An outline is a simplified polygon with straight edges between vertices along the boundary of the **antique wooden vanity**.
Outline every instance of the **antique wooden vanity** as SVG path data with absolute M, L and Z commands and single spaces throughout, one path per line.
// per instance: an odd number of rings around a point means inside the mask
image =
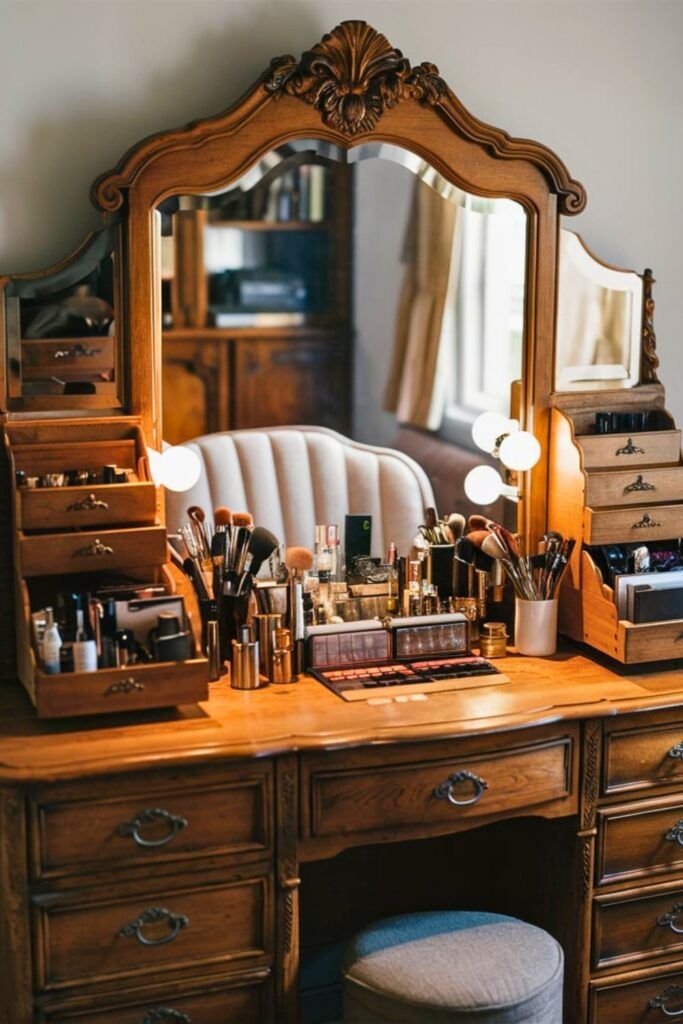
M 638 277 L 637 360 L 620 388 L 556 390 L 555 348 L 560 216 L 581 212 L 586 195 L 555 154 L 536 142 L 514 139 L 472 117 L 428 62 L 414 66 L 364 22 L 346 22 L 301 57 L 278 57 L 239 103 L 215 118 L 157 135 L 137 145 L 92 188 L 106 225 L 65 262 L 40 274 L 5 279 L 0 317 L 4 452 L 0 504 L 3 685 L 0 689 L 0 1020 L 5 1024 L 218 1024 L 300 1020 L 300 1003 L 312 1020 L 327 983 L 300 982 L 301 952 L 327 948 L 372 919 L 406 910 L 462 906 L 516 913 L 549 929 L 565 947 L 566 1024 L 650 1024 L 683 1015 L 683 677 L 679 655 L 683 621 L 636 626 L 619 621 L 613 596 L 582 544 L 625 540 L 635 518 L 661 539 L 683 534 L 680 439 L 656 377 L 650 272 Z M 237 692 L 222 681 L 209 685 L 192 596 L 167 561 L 162 501 L 150 474 L 147 448 L 162 448 L 162 336 L 160 204 L 179 194 L 211 196 L 242 176 L 265 154 L 297 140 L 317 140 L 345 154 L 365 145 L 399 147 L 424 161 L 446 181 L 476 196 L 514 199 L 526 215 L 526 276 L 521 384 L 516 389 L 517 417 L 541 442 L 542 459 L 520 482 L 519 530 L 531 544 L 553 525 L 579 541 L 563 595 L 564 631 L 572 638 L 549 660 L 510 656 L 500 663 L 509 683 L 434 694 L 421 703 L 345 703 L 311 677 L 253 692 Z M 90 571 L 109 557 L 114 568 L 165 580 L 183 595 L 196 646 L 189 660 L 52 677 L 40 671 L 31 647 L 31 603 L 47 577 Z M 116 325 L 77 339 L 22 336 L 21 304 L 74 285 L 97 271 Z M 128 479 L 104 489 L 87 481 L 51 491 L 19 489 L 15 474 L 54 471 L 67 450 L 75 465 L 114 463 L 129 469 Z M 190 273 L 176 282 L 165 366 L 182 357 L 182 346 L 235 344 L 255 346 L 257 333 L 200 336 L 181 294 L 193 288 Z M 633 439 L 589 436 L 590 416 L 608 401 L 611 409 L 656 411 L 665 429 Z M 304 353 L 333 335 L 342 346 L 334 381 L 346 375 L 349 327 L 339 320 L 301 334 Z M 631 463 L 623 478 L 612 448 L 634 455 L 642 483 L 631 488 Z M 310 358 L 287 361 L 295 383 L 311 379 Z M 296 349 L 296 330 L 260 338 L 266 344 Z M 328 231 L 347 243 L 346 205 Z M 185 219 L 190 241 L 199 219 Z

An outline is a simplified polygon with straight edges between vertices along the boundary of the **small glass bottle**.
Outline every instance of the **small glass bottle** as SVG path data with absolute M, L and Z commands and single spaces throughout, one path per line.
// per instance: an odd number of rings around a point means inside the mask
M 57 624 L 54 619 L 54 614 L 52 606 L 45 609 L 45 630 L 42 642 L 42 652 L 43 668 L 46 674 L 58 674 L 60 671 L 60 652 L 62 645 L 62 641 Z

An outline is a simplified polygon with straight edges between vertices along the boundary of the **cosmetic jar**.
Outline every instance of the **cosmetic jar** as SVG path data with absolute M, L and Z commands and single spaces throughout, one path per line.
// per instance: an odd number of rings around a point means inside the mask
M 232 640 L 232 654 L 230 684 L 232 688 L 240 690 L 254 690 L 266 686 L 268 682 L 260 677 L 259 670 L 259 642 L 250 640 L 249 627 L 244 627 L 241 641 Z
M 294 671 L 293 664 L 291 632 L 285 628 L 277 628 L 274 634 L 274 648 L 272 660 L 272 682 L 280 684 L 297 682 L 298 677 Z
M 489 622 L 483 624 L 480 628 L 480 655 L 485 658 L 490 659 L 505 657 L 507 654 L 507 641 L 508 637 L 507 630 L 505 623 L 499 622 Z
M 278 613 L 260 613 L 253 616 L 254 628 L 258 631 L 260 671 L 272 682 L 272 658 L 275 645 L 274 640 L 275 630 L 282 627 L 282 615 Z

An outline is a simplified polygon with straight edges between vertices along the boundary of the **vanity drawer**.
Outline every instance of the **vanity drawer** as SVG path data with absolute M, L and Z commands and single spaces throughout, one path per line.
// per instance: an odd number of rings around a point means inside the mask
M 585 502 L 589 507 L 638 505 L 656 502 L 676 502 L 683 501 L 683 465 L 674 467 L 658 468 L 647 467 L 639 470 L 630 469 L 601 472 L 591 471 L 587 472 Z
M 51 990 L 136 976 L 167 972 L 173 969 L 196 969 L 208 965 L 239 965 L 263 963 L 272 949 L 272 883 L 268 876 L 242 878 L 236 881 L 208 880 L 212 876 L 202 873 L 203 885 L 189 888 L 186 879 L 158 879 L 156 888 L 119 895 L 119 887 L 87 893 L 70 893 L 64 896 L 36 896 L 33 900 L 37 981 L 42 989 Z
M 22 339 L 21 348 L 23 371 L 33 369 L 40 370 L 43 377 L 48 370 L 50 376 L 60 377 L 60 371 L 76 369 L 84 374 L 90 374 L 104 370 L 113 371 L 115 362 L 115 336 L 104 336 L 62 339 Z M 33 376 L 29 371 L 27 376 L 30 380 Z
M 606 884 L 642 877 L 654 876 L 669 872 L 683 872 L 683 797 L 673 800 L 668 798 L 613 807 L 598 811 L 597 885 Z
M 683 786 L 683 721 L 666 721 L 641 727 L 621 729 L 605 727 L 604 779 L 603 788 L 606 794 L 625 793 L 675 784 Z
M 199 855 L 264 857 L 272 851 L 272 765 L 256 761 L 247 765 L 226 766 L 219 769 L 197 770 L 184 774 L 170 772 L 106 780 L 94 789 L 92 782 L 53 786 L 31 793 L 31 875 L 36 878 L 82 873 L 116 865 L 117 871 L 126 866 L 161 860 L 173 860 Z
M 610 968 L 641 960 L 664 957 L 680 956 L 683 949 L 683 883 L 672 885 L 629 890 L 615 895 L 595 897 L 594 906 L 593 957 L 595 968 Z
M 448 825 L 459 820 L 505 814 L 571 799 L 573 742 L 569 735 L 555 740 L 505 751 L 481 752 L 462 757 L 388 765 L 370 763 L 356 769 L 328 772 L 322 765 L 311 772 L 308 781 L 308 834 L 312 837 L 329 837 L 433 826 L 435 830 L 448 831 Z
M 16 488 L 16 528 L 22 530 L 41 530 L 48 523 L 51 529 L 60 529 L 72 527 L 91 527 L 99 525 L 134 524 L 154 524 L 156 517 L 156 486 L 150 482 L 139 483 L 47 488 Z
M 580 435 L 575 439 L 582 449 L 584 469 L 616 467 L 626 469 L 636 466 L 646 466 L 679 463 L 681 452 L 681 430 L 663 430 L 636 434 Z
M 618 978 L 608 985 L 592 984 L 590 990 L 590 1024 L 663 1024 L 667 1020 L 683 1017 L 683 971 L 660 971 L 643 973 L 638 980 L 623 981 Z
M 26 577 L 161 565 L 166 561 L 167 545 L 165 529 L 161 526 L 112 530 L 105 529 L 29 536 L 19 532 L 19 557 L 21 574 Z
M 666 540 L 683 536 L 683 504 L 657 505 L 623 509 L 615 508 L 595 510 L 587 506 L 584 511 L 584 543 L 589 544 L 622 543 L 636 543 L 645 544 L 649 541 Z

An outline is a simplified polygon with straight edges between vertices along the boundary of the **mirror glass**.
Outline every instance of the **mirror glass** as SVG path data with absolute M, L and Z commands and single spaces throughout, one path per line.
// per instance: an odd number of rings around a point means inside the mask
M 414 153 L 388 144 L 365 144 L 346 151 L 321 140 L 299 140 L 268 153 L 234 185 L 217 195 L 171 197 L 156 209 L 163 333 L 163 439 L 174 444 L 217 430 L 312 424 L 329 427 L 363 443 L 402 448 L 422 462 L 438 493 L 439 483 L 453 491 L 439 502 L 441 509 L 450 506 L 467 470 L 487 457 L 472 450 L 471 423 L 484 410 L 514 415 L 510 400 L 521 377 L 524 332 L 527 220 L 523 206 L 509 199 L 477 197 L 460 190 Z
M 594 257 L 577 234 L 563 229 L 560 233 L 560 258 L 559 269 L 555 385 L 556 391 L 581 391 L 635 387 L 639 381 L 643 292 L 642 279 L 638 273 L 611 268 Z
M 81 405 L 112 407 L 117 405 L 117 358 L 116 311 L 118 289 L 116 279 L 116 228 L 110 228 L 96 233 L 77 257 L 55 271 L 11 280 L 4 292 L 9 396 L 19 407 L 24 400 L 54 398 L 54 407 L 77 408 Z

